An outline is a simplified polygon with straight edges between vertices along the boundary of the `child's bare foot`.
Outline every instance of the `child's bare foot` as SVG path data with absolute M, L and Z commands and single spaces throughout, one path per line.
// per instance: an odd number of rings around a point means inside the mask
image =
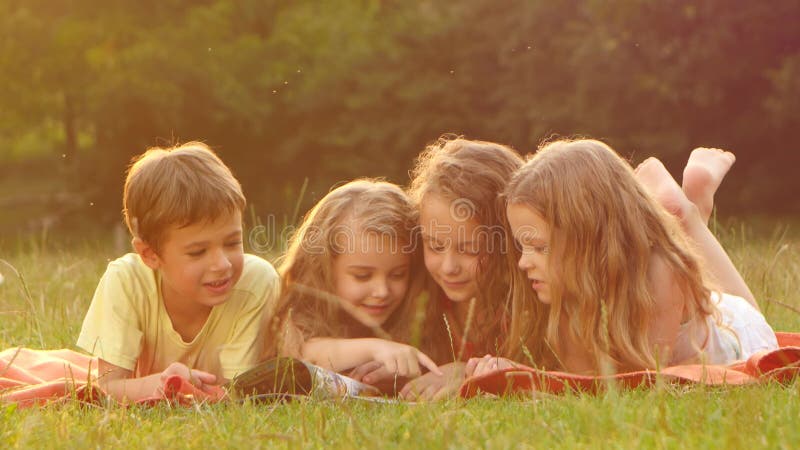
M 697 208 L 687 197 L 659 159 L 651 157 L 641 163 L 635 170 L 635 174 L 637 179 L 654 198 L 670 213 L 678 218 L 684 226 L 692 213 L 697 214 Z
M 691 154 L 683 173 L 683 184 L 682 188 L 687 198 L 697 206 L 703 220 L 707 224 L 712 213 L 714 202 L 714 196 L 722 180 L 735 161 L 733 153 L 713 148 L 696 148 Z

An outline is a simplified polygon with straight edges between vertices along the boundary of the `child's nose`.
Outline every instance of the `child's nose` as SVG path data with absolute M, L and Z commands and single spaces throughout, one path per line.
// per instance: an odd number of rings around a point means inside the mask
M 534 266 L 531 256 L 524 253 L 523 253 L 518 262 L 518 266 L 521 270 L 526 271 L 530 269 Z
M 214 260 L 213 258 L 211 269 L 214 271 L 220 271 L 229 269 L 232 265 L 231 261 L 230 261 L 226 252 L 222 250 L 219 250 L 213 253 Z
M 381 299 L 387 297 L 389 292 L 387 280 L 377 280 L 373 290 L 373 297 Z
M 454 256 L 451 252 L 447 252 L 444 256 L 442 267 L 443 271 L 447 274 L 454 275 L 460 273 L 460 265 L 455 255 Z

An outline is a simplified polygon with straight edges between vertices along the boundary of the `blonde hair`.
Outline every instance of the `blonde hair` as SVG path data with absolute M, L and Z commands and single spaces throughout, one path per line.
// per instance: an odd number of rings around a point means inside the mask
M 123 193 L 123 214 L 129 230 L 133 236 L 141 239 L 158 250 L 163 243 L 166 231 L 170 225 L 185 226 L 203 221 L 214 220 L 224 215 L 243 211 L 246 201 L 239 183 L 229 169 L 207 145 L 201 142 L 189 142 L 172 148 L 151 148 L 134 159 L 128 170 Z
M 469 332 L 482 341 L 485 347 L 480 350 L 515 358 L 520 358 L 522 338 L 530 334 L 537 315 L 531 309 L 532 302 L 519 295 L 510 295 L 513 290 L 524 290 L 528 283 L 522 281 L 516 269 L 516 257 L 513 242 L 509 236 L 504 204 L 500 196 L 513 173 L 524 163 L 522 157 L 510 147 L 495 143 L 443 136 L 424 150 L 418 157 L 413 170 L 409 193 L 419 207 L 427 195 L 435 194 L 451 202 L 459 202 L 472 208 L 471 217 L 488 232 L 490 252 L 480 259 L 477 278 L 478 290 L 473 317 L 478 318 Z M 449 337 L 442 318 L 444 311 L 434 296 L 429 303 L 426 328 L 427 344 L 425 349 L 441 361 L 449 352 Z
M 405 192 L 398 185 L 375 179 L 358 179 L 333 189 L 308 212 L 289 242 L 289 246 L 279 266 L 283 285 L 280 316 L 289 318 L 305 337 L 322 336 L 343 338 L 360 337 L 371 334 L 371 330 L 358 322 L 343 311 L 337 302 L 312 293 L 314 291 L 331 294 L 335 289 L 335 281 L 332 275 L 334 258 L 345 249 L 339 237 L 350 238 L 353 234 L 370 233 L 393 240 L 387 249 L 411 254 L 409 288 L 402 304 L 383 324 L 384 330 L 395 340 L 404 341 L 408 339 L 409 321 L 413 312 L 415 300 L 420 291 L 418 287 L 420 277 L 414 275 L 422 264 L 416 248 L 417 244 L 416 211 Z M 337 232 L 351 235 L 338 237 Z
M 653 322 L 656 302 L 648 284 L 648 268 L 655 253 L 663 258 L 689 300 L 687 306 L 691 316 L 714 314 L 709 291 L 705 284 L 702 267 L 676 220 L 648 194 L 635 178 L 631 166 L 604 143 L 594 140 L 562 141 L 546 144 L 514 175 L 505 193 L 508 204 L 526 205 L 534 209 L 545 219 L 551 229 L 548 273 L 551 299 L 544 341 L 558 352 L 559 324 L 563 317 L 569 320 L 568 332 L 573 341 L 587 344 L 598 372 L 607 370 L 609 364 L 617 368 L 657 368 L 657 353 L 649 339 L 646 325 Z

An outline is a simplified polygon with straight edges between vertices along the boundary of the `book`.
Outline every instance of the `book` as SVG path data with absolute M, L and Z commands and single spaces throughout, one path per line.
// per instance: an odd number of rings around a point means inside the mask
M 267 360 L 236 376 L 229 383 L 224 386 L 231 396 L 238 399 L 251 398 L 289 398 L 295 396 L 310 396 L 320 398 L 370 398 L 376 400 L 382 396 L 381 392 L 375 387 L 337 373 L 295 358 L 279 357 Z

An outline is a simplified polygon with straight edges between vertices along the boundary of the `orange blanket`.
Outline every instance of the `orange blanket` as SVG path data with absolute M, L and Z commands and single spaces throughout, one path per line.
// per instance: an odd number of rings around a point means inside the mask
M 49 401 L 77 400 L 82 402 L 99 403 L 106 395 L 96 384 L 97 368 L 97 359 L 71 350 L 34 350 L 22 348 L 11 348 L 0 353 L 0 403 L 12 402 L 21 407 L 27 407 L 44 404 Z M 226 395 L 222 388 L 213 389 L 213 394 L 209 394 L 196 388 L 187 381 L 177 376 L 166 378 L 158 394 L 136 403 L 151 404 L 166 402 L 189 404 L 199 401 L 213 402 L 221 400 Z
M 466 379 L 460 389 L 460 395 L 466 399 L 482 393 L 498 395 L 508 395 L 516 393 L 546 392 L 553 394 L 560 394 L 569 391 L 596 392 L 611 384 L 621 388 L 631 388 L 653 386 L 659 379 L 665 382 L 681 384 L 730 385 L 740 385 L 771 381 L 786 383 L 800 376 L 800 333 L 776 333 L 780 348 L 774 351 L 764 352 L 752 356 L 747 361 L 728 366 L 700 365 L 687 365 L 668 367 L 658 371 L 641 371 L 617 374 L 612 376 L 586 376 L 554 371 L 547 371 L 526 367 L 501 370 Z

